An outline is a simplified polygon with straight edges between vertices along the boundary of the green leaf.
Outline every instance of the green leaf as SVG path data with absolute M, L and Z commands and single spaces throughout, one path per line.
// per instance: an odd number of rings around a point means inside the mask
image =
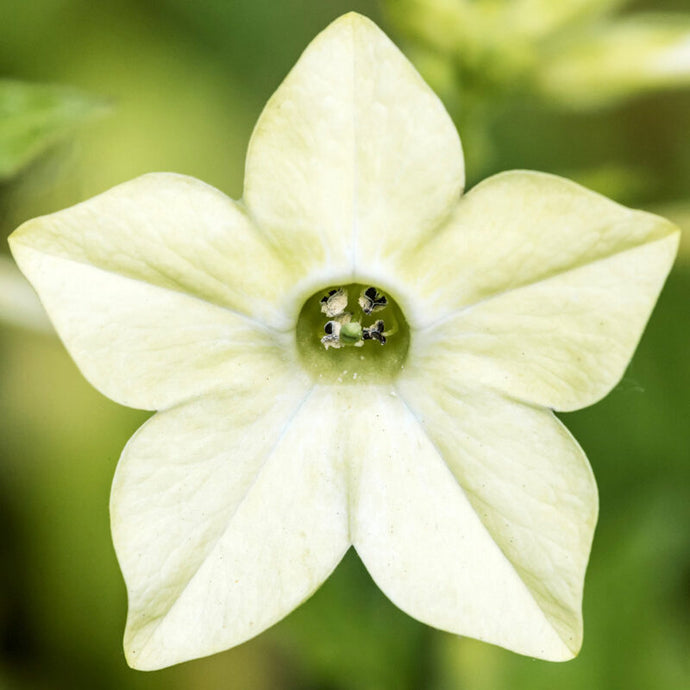
M 103 113 L 107 106 L 101 101 L 72 88 L 53 85 L 34 84 L 10 80 L 0 80 L 0 181 L 10 178 L 46 150 L 68 135 L 85 122 Z

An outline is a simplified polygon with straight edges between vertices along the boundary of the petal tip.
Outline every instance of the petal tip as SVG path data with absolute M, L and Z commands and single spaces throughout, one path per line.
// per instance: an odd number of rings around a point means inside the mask
M 350 11 L 338 17 L 325 27 L 312 43 L 318 39 L 331 38 L 338 40 L 340 32 L 346 32 L 357 41 L 359 31 L 368 36 L 369 40 L 380 41 L 386 44 L 395 45 L 388 35 L 378 25 L 378 24 L 368 17 L 355 11 Z
M 136 620 L 132 617 L 130 612 L 123 639 L 123 649 L 126 662 L 130 668 L 140 671 L 154 671 L 163 669 L 203 655 L 199 654 L 182 655 L 160 639 L 157 628 L 155 623 L 137 624 Z M 211 654 L 215 650 L 207 652 Z
M 341 25 L 356 26 L 364 26 L 373 27 L 380 31 L 379 27 L 370 19 L 366 16 L 356 11 L 349 11 L 338 17 L 328 25 L 327 29 Z

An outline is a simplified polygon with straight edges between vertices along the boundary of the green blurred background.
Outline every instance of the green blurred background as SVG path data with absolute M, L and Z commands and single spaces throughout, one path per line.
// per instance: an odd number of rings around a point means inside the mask
M 344 2 L 339 0 L 0 0 L 0 233 L 5 237 L 23 220 L 68 206 L 142 173 L 166 170 L 197 176 L 236 198 L 241 195 L 244 156 L 252 127 L 264 103 L 314 35 L 339 14 L 354 9 L 370 16 L 401 46 L 439 92 L 459 125 L 467 153 L 469 185 L 502 168 L 531 168 L 567 175 L 626 204 L 662 213 L 685 227 L 684 247 L 624 381 L 601 404 L 562 417 L 589 455 L 600 487 L 601 513 L 585 589 L 585 642 L 581 656 L 565 665 L 536 661 L 491 646 L 434 631 L 402 614 L 375 588 L 356 555 L 350 554 L 316 596 L 274 628 L 234 650 L 157 673 L 130 671 L 120 650 L 127 601 L 110 540 L 108 517 L 109 486 L 121 448 L 146 415 L 113 404 L 88 387 L 9 269 L 5 242 L 0 250 L 0 529 L 0 689 L 97 688 L 369 690 L 521 689 L 684 689 L 690 687 L 690 267 L 687 237 L 690 223 L 690 10 L 689 1 L 555 0 L 405 0 Z M 639 36 L 614 55 L 602 55 L 617 41 L 619 22 L 659 26 L 645 11 L 681 13 L 664 20 L 679 36 Z M 654 62 L 658 42 L 684 41 L 673 77 L 646 74 L 641 59 Z

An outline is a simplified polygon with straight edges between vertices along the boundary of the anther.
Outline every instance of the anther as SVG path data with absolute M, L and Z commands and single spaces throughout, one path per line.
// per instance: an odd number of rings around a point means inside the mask
M 331 290 L 320 300 L 321 304 L 321 312 L 331 318 L 343 314 L 347 306 L 348 300 L 347 291 L 341 288 Z
M 363 311 L 367 315 L 383 309 L 387 306 L 388 302 L 387 298 L 376 290 L 374 287 L 370 287 L 361 292 L 358 302 Z
M 378 340 L 383 346 L 387 340 L 384 334 L 384 322 L 381 320 L 377 320 L 372 326 L 362 328 L 362 340 Z
M 340 340 L 341 323 L 333 320 L 327 322 L 324 327 L 326 335 L 320 340 L 326 349 L 332 347 L 337 349 L 342 347 L 343 345 Z

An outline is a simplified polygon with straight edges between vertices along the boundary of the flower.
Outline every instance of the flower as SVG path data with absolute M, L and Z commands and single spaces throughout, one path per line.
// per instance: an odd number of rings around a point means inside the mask
M 459 94 L 463 103 L 480 82 L 486 91 L 506 94 L 530 92 L 562 107 L 583 110 L 600 108 L 646 92 L 690 85 L 690 16 L 679 12 L 616 13 L 631 0 L 565 0 L 555 3 L 538 0 L 473 0 L 387 0 L 385 6 L 390 19 L 413 46 L 429 69 L 430 76 Z
M 596 120 L 586 115 L 617 107 L 641 96 L 690 86 L 690 14 L 679 12 L 635 12 L 628 0 L 384 0 L 383 11 L 423 75 L 450 108 L 467 142 L 465 154 L 475 179 L 481 179 L 482 171 L 495 170 L 500 158 L 497 140 L 508 146 L 520 144 L 513 136 L 531 126 L 537 138 L 544 128 L 578 127 L 578 120 L 589 133 Z M 660 170 L 643 172 L 639 158 L 625 161 L 611 149 L 609 154 L 614 160 L 599 156 L 599 164 L 586 162 L 581 149 L 568 137 L 556 156 L 561 164 L 580 179 L 623 195 L 645 190 L 647 181 L 664 186 L 659 180 Z M 613 123 L 631 118 L 632 113 L 622 111 L 608 119 Z M 679 115 L 678 122 L 685 122 L 688 116 Z
M 581 646 L 581 590 L 597 512 L 596 486 L 586 456 L 551 410 L 574 410 L 600 400 L 622 376 L 677 251 L 678 230 L 664 219 L 622 207 L 568 181 L 536 172 L 500 173 L 463 195 L 464 168 L 459 138 L 442 105 L 394 45 L 365 17 L 348 13 L 315 39 L 266 106 L 249 144 L 243 202 L 235 202 L 197 180 L 173 174 L 148 174 L 67 210 L 27 222 L 9 240 L 16 260 L 35 287 L 73 358 L 93 385 L 118 403 L 158 411 L 129 441 L 118 464 L 111 500 L 113 538 L 130 597 L 124 649 L 131 666 L 150 670 L 219 651 L 259 634 L 314 592 L 353 544 L 375 581 L 397 606 L 425 623 L 552 661 L 572 658 Z

